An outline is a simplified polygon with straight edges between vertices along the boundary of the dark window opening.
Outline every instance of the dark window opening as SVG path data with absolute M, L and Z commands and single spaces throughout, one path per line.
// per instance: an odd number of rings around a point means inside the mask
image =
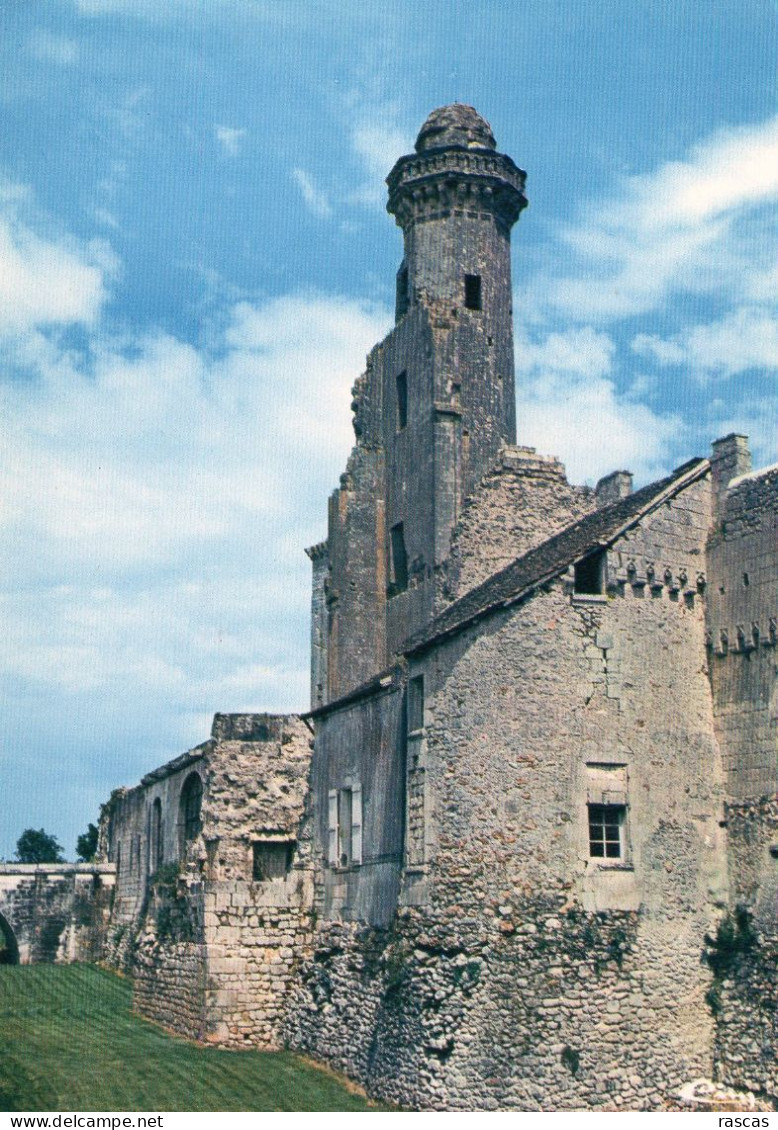
M 408 271 L 404 262 L 397 273 L 396 280 L 396 304 L 395 317 L 397 322 L 404 316 L 408 309 L 410 304 L 409 297 L 409 280 Z
M 625 805 L 616 805 L 588 804 L 589 832 L 589 853 L 592 858 L 624 859 L 623 835 L 625 815 Z
M 180 824 L 184 844 L 196 838 L 202 829 L 201 814 L 202 793 L 203 791 L 201 777 L 196 773 L 192 773 L 185 782 L 182 790 L 180 804 Z
M 408 584 L 408 566 L 404 535 L 403 523 L 398 523 L 390 529 L 390 593 L 396 593 L 406 591 Z
M 407 383 L 407 372 L 403 371 L 397 375 L 396 380 L 397 406 L 397 430 L 403 430 L 407 425 L 408 394 Z
M 424 676 L 417 676 L 409 680 L 407 699 L 407 727 L 409 734 L 422 730 L 424 725 Z
M 469 309 L 480 310 L 482 307 L 482 298 L 481 275 L 465 274 L 465 307 Z
M 294 841 L 257 841 L 252 845 L 253 855 L 253 880 L 257 882 L 286 877 L 291 869 L 295 845 Z
M 605 552 L 598 552 L 575 564 L 574 592 L 578 594 L 591 595 L 603 595 L 605 588 Z
M 163 863 L 163 842 L 162 809 L 160 798 L 155 798 L 152 807 L 150 821 L 149 873 L 154 874 Z

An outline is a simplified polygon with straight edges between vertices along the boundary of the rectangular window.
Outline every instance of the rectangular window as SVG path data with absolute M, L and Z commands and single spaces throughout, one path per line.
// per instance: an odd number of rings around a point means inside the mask
M 465 274 L 465 307 L 470 309 L 479 310 L 482 308 L 482 299 L 481 276 L 477 275 Z
M 409 680 L 407 696 L 407 727 L 408 733 L 414 733 L 423 729 L 424 725 L 424 677 L 420 675 Z
M 398 523 L 390 529 L 390 595 L 406 590 L 408 585 L 408 574 L 407 557 L 405 545 L 403 523 Z
M 628 862 L 627 808 L 628 791 L 627 765 L 608 762 L 593 762 L 586 765 L 589 855 L 593 859 L 615 862 Z
M 345 868 L 362 864 L 362 798 L 360 784 L 336 790 L 330 790 L 328 794 L 328 861 L 331 866 Z
M 291 869 L 295 845 L 294 841 L 258 841 L 252 844 L 253 858 L 252 879 L 257 882 L 286 877 Z
M 575 594 L 588 595 L 604 595 L 605 591 L 606 571 L 606 554 L 603 550 L 592 554 L 575 564 L 574 589 Z
M 397 430 L 403 430 L 407 425 L 408 394 L 407 385 L 407 372 L 403 371 L 396 376 L 397 409 L 396 422 Z
M 624 840 L 625 805 L 588 804 L 589 837 L 589 853 L 591 857 L 615 860 L 624 860 Z

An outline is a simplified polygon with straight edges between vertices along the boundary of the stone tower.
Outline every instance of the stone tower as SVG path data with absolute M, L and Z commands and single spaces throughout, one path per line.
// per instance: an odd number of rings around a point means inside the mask
M 510 230 L 527 202 L 524 193 L 525 175 L 508 156 L 497 153 L 491 127 L 472 107 L 456 104 L 433 111 L 421 128 L 413 154 L 401 157 L 389 174 L 389 210 L 404 233 L 404 258 L 397 276 L 396 326 L 372 352 L 354 391 L 356 444 L 340 487 L 330 501 L 328 542 L 314 550 L 313 703 L 315 707 L 349 692 L 385 668 L 410 636 L 425 627 L 440 606 L 438 573 L 449 555 L 451 536 L 465 500 L 494 463 L 501 445 L 515 443 L 515 401 L 511 296 Z

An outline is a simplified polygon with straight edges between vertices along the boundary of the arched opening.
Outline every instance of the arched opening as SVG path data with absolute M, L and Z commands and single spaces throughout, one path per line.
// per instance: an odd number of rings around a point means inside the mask
M 19 954 L 18 947 L 14 933 L 10 925 L 1 913 L 0 916 L 0 965 L 14 965 L 19 963 Z
M 155 798 L 149 816 L 149 860 L 148 865 L 150 874 L 154 874 L 162 865 L 164 856 L 164 851 L 162 817 L 162 807 L 160 798 Z
M 189 775 L 184 784 L 181 793 L 179 808 L 180 847 L 182 856 L 185 852 L 187 844 L 198 836 L 202 828 L 201 809 L 203 787 L 200 775 L 194 772 Z

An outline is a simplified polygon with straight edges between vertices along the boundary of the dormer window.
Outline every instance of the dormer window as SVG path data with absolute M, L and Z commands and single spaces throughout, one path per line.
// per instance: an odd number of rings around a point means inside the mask
M 604 595 L 606 580 L 606 554 L 604 550 L 598 550 L 575 564 L 574 569 L 574 594 L 579 595 Z
M 465 307 L 469 309 L 478 310 L 482 310 L 482 296 L 481 275 L 465 274 Z

